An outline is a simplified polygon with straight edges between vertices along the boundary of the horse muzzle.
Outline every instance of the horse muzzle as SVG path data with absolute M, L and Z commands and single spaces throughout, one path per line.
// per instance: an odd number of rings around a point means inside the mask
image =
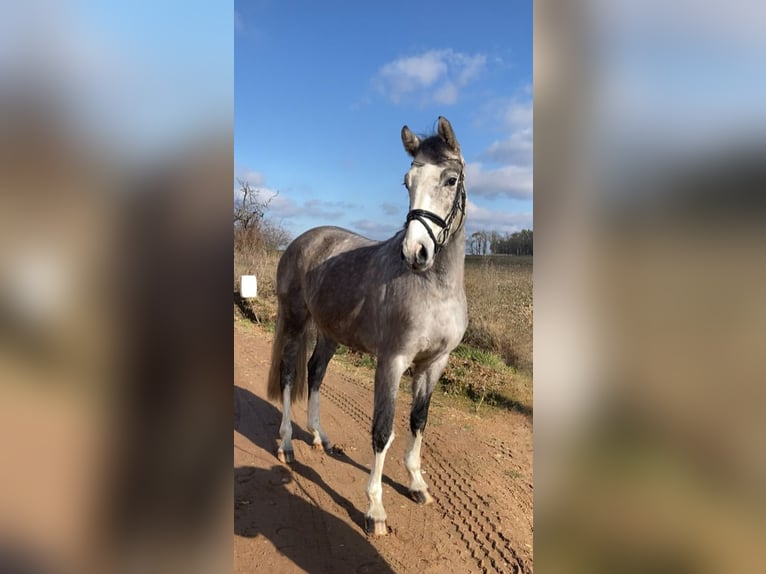
M 408 241 L 406 235 L 402 248 L 402 258 L 411 270 L 417 272 L 423 272 L 428 270 L 433 265 L 434 257 L 433 249 L 429 249 L 428 242 L 418 241 L 419 240 Z

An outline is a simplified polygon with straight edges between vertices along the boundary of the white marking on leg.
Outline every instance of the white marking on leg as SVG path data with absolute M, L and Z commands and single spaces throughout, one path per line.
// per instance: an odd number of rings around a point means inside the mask
M 387 516 L 382 503 L 382 475 L 384 462 L 387 451 L 394 439 L 394 432 L 392 432 L 390 437 L 382 451 L 374 454 L 374 459 L 366 491 L 370 506 L 366 516 L 373 519 L 376 524 L 384 524 L 386 520 Z M 376 527 L 376 534 L 379 534 Z
M 311 392 L 308 401 L 308 429 L 313 435 L 313 445 L 325 447 L 328 443 L 328 440 L 320 424 L 320 411 L 319 407 L 320 403 L 320 396 L 319 389 L 315 391 Z
M 422 477 L 421 468 L 421 455 L 422 431 L 418 430 L 414 435 L 410 434 L 410 441 L 406 452 L 404 461 L 411 478 L 410 491 L 427 491 L 427 485 Z
M 280 432 L 281 442 L 279 452 L 292 451 L 291 439 L 292 435 L 291 410 L 291 386 L 285 385 L 283 392 L 283 407 L 282 420 L 280 428 Z

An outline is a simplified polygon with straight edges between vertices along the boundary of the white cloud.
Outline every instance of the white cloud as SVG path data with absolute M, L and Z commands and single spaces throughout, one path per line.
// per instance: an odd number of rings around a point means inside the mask
M 481 155 L 489 160 L 500 164 L 523 165 L 531 165 L 533 153 L 533 145 L 532 128 L 516 130 L 508 137 L 502 140 L 495 140 Z
M 509 165 L 494 169 L 487 169 L 479 162 L 466 164 L 466 175 L 468 194 L 490 198 L 503 197 L 522 200 L 532 199 L 533 181 L 531 165 L 525 166 Z
M 390 203 L 384 203 L 380 205 L 381 209 L 384 214 L 389 216 L 398 215 L 404 216 L 406 212 L 406 205 L 402 205 Z
M 236 171 L 235 176 L 238 186 L 240 181 L 247 183 L 252 187 L 258 187 L 264 185 L 265 181 L 263 174 L 257 171 L 246 169 L 241 169 Z
M 523 101 L 516 98 L 491 101 L 484 109 L 485 121 L 489 120 L 498 129 L 503 132 L 504 137 L 496 140 L 481 154 L 482 159 L 502 165 L 531 166 L 532 160 L 533 138 L 533 109 L 531 100 Z
M 489 198 L 502 197 L 524 200 L 531 199 L 533 191 L 533 110 L 531 100 L 512 97 L 489 101 L 480 113 L 480 125 L 489 125 L 488 129 L 496 131 L 500 137 L 496 139 L 476 157 L 480 160 L 467 164 L 467 174 L 469 193 Z
M 372 80 L 373 85 L 378 92 L 395 103 L 401 102 L 404 98 L 413 97 L 422 101 L 433 101 L 444 104 L 454 104 L 458 99 L 460 90 L 479 77 L 486 66 L 487 57 L 482 54 L 468 55 L 448 49 L 432 50 L 413 56 L 403 57 L 383 65 Z
M 293 199 L 282 194 L 273 197 L 269 204 L 266 216 L 278 219 L 287 219 L 307 216 L 316 219 L 319 226 L 323 220 L 327 225 L 336 221 L 344 216 L 346 212 L 358 207 L 345 202 L 327 201 L 316 199 L 310 199 L 300 202 Z
M 308 199 L 301 201 L 297 201 L 285 193 L 267 186 L 265 176 L 260 172 L 243 168 L 239 168 L 236 175 L 235 188 L 235 200 L 242 198 L 239 181 L 248 183 L 254 191 L 255 198 L 267 204 L 266 217 L 278 220 L 307 216 L 329 222 L 334 221 L 345 215 L 347 211 L 358 209 L 357 205 L 351 203 L 339 201 L 328 201 L 317 199 Z
M 511 99 L 506 104 L 503 111 L 503 119 L 506 126 L 512 129 L 531 129 L 533 120 L 533 109 L 532 102 L 521 102 L 515 99 Z
M 382 240 L 392 237 L 401 227 L 401 225 L 396 225 L 386 224 L 376 221 L 368 219 L 352 221 L 351 224 L 353 230 L 362 235 L 375 239 Z
M 470 200 L 467 200 L 467 209 L 466 234 L 470 237 L 471 233 L 481 230 L 488 230 L 497 231 L 501 233 L 511 233 L 525 229 L 531 229 L 533 224 L 532 212 L 504 212 L 480 207 Z
M 478 77 L 486 66 L 486 56 L 482 54 L 478 54 L 470 56 L 460 53 L 453 53 L 453 58 L 456 63 L 457 73 L 457 81 L 458 85 L 463 86 L 467 84 Z
M 253 193 L 252 197 L 261 203 L 267 203 L 270 213 L 274 206 L 284 202 L 284 198 L 280 198 L 278 190 L 267 187 L 262 184 L 263 180 L 258 183 L 253 182 L 255 178 L 246 179 L 238 177 L 239 181 L 235 181 L 234 192 L 234 202 L 242 200 L 242 187 L 241 182 L 248 185 Z
M 445 51 L 431 51 L 421 55 L 402 58 L 386 64 L 379 70 L 378 77 L 389 91 L 394 98 L 407 91 L 431 86 L 447 72 L 447 64 L 444 60 Z
M 456 85 L 450 82 L 445 83 L 433 93 L 433 100 L 437 103 L 448 105 L 454 104 L 458 98 L 458 89 Z
M 476 118 L 477 127 L 494 130 L 511 131 L 532 128 L 533 120 L 533 108 L 532 95 L 529 91 L 529 87 L 525 85 L 516 90 L 516 94 L 512 96 L 494 98 L 490 99 L 480 106 Z

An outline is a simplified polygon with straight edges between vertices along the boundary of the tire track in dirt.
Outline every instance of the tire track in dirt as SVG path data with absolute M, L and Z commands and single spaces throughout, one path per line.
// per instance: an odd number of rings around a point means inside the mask
M 249 425 L 238 411 L 237 428 L 262 448 L 252 449 L 255 459 L 240 453 L 239 460 L 271 471 L 270 493 L 242 487 L 243 498 L 257 500 L 267 514 L 287 503 L 298 509 L 311 525 L 300 526 L 289 517 L 276 521 L 255 512 L 255 502 L 237 507 L 245 527 L 248 509 L 260 521 L 251 536 L 250 546 L 241 542 L 234 549 L 242 556 L 235 571 L 243 573 L 271 563 L 273 572 L 292 572 L 303 564 L 323 564 L 319 571 L 378 572 L 386 563 L 392 571 L 425 574 L 469 572 L 532 572 L 531 535 L 531 427 L 520 415 L 503 413 L 494 420 L 474 416 L 448 406 L 433 404 L 423 450 L 423 472 L 436 504 L 419 506 L 406 495 L 409 481 L 402 459 L 409 432 L 410 394 L 399 392 L 395 429 L 398 433 L 384 471 L 384 500 L 393 534 L 383 538 L 364 538 L 361 516 L 366 509 L 364 490 L 371 458 L 372 381 L 369 371 L 355 373 L 332 362 L 322 388 L 322 423 L 331 441 L 338 440 L 330 455 L 309 448 L 307 433 L 301 429 L 306 405 L 295 404 L 294 420 L 296 465 L 280 465 L 275 457 L 278 436 L 277 409 L 269 406 L 270 418 Z M 261 332 L 247 332 L 248 345 L 259 345 L 260 360 L 239 359 L 255 407 L 265 409 L 265 338 Z M 310 541 L 294 537 L 303 528 L 312 533 Z M 264 539 L 272 544 L 282 556 L 269 554 Z M 235 436 L 235 448 L 248 445 Z M 354 557 L 343 550 L 353 544 Z M 279 484 L 283 477 L 291 479 L 286 485 Z
M 498 529 L 496 517 L 490 516 L 486 510 L 491 505 L 486 499 L 465 486 L 476 480 L 469 473 L 459 470 L 448 461 L 450 457 L 444 452 L 439 452 L 436 445 L 445 445 L 449 442 L 440 432 L 431 430 L 428 434 L 430 448 L 424 448 L 423 459 L 423 469 L 436 468 L 436 472 L 431 472 L 427 480 L 433 493 L 437 495 L 437 505 L 443 509 L 442 516 L 450 520 L 458 536 L 482 572 L 510 572 L 527 574 L 532 571 L 513 547 L 510 540 Z M 371 424 L 370 405 L 365 408 L 330 382 L 322 385 L 323 395 L 361 426 L 369 429 Z M 400 426 L 408 424 L 408 415 L 401 412 L 404 405 L 398 404 Z M 367 390 L 372 389 L 350 377 L 341 377 L 348 383 Z M 504 452 L 510 456 L 510 450 L 503 445 Z M 494 449 L 492 444 L 481 441 Z M 428 454 L 432 448 L 434 454 Z
M 465 486 L 471 483 L 465 474 L 456 470 L 449 462 L 444 462 L 429 457 L 428 464 L 437 466 L 436 479 L 431 486 L 438 496 L 437 500 L 445 510 L 445 514 L 451 521 L 482 572 L 499 571 L 519 572 L 524 573 L 530 572 L 522 559 L 511 545 L 510 540 L 497 528 L 496 519 L 485 510 L 491 505 L 486 499 Z
M 333 404 L 350 417 L 362 427 L 367 430 L 371 427 L 372 419 L 369 412 L 347 394 L 330 384 L 326 383 L 322 385 L 320 393 L 324 397 L 330 400 Z
M 448 439 L 439 432 L 432 429 L 429 433 L 429 443 L 441 447 L 425 450 L 423 457 L 423 466 L 432 469 L 428 479 L 430 488 L 436 496 L 436 500 L 444 511 L 443 515 L 451 521 L 459 536 L 482 572 L 501 571 L 529 573 L 524 561 L 519 555 L 497 525 L 497 517 L 490 514 L 491 502 L 471 487 L 476 481 L 476 476 L 457 468 L 449 461 L 462 455 L 447 452 Z

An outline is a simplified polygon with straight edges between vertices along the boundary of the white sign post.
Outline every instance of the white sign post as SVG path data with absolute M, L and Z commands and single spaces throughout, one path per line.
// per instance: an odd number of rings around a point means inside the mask
M 240 282 L 240 296 L 244 299 L 257 297 L 257 280 L 255 275 L 242 275 Z

